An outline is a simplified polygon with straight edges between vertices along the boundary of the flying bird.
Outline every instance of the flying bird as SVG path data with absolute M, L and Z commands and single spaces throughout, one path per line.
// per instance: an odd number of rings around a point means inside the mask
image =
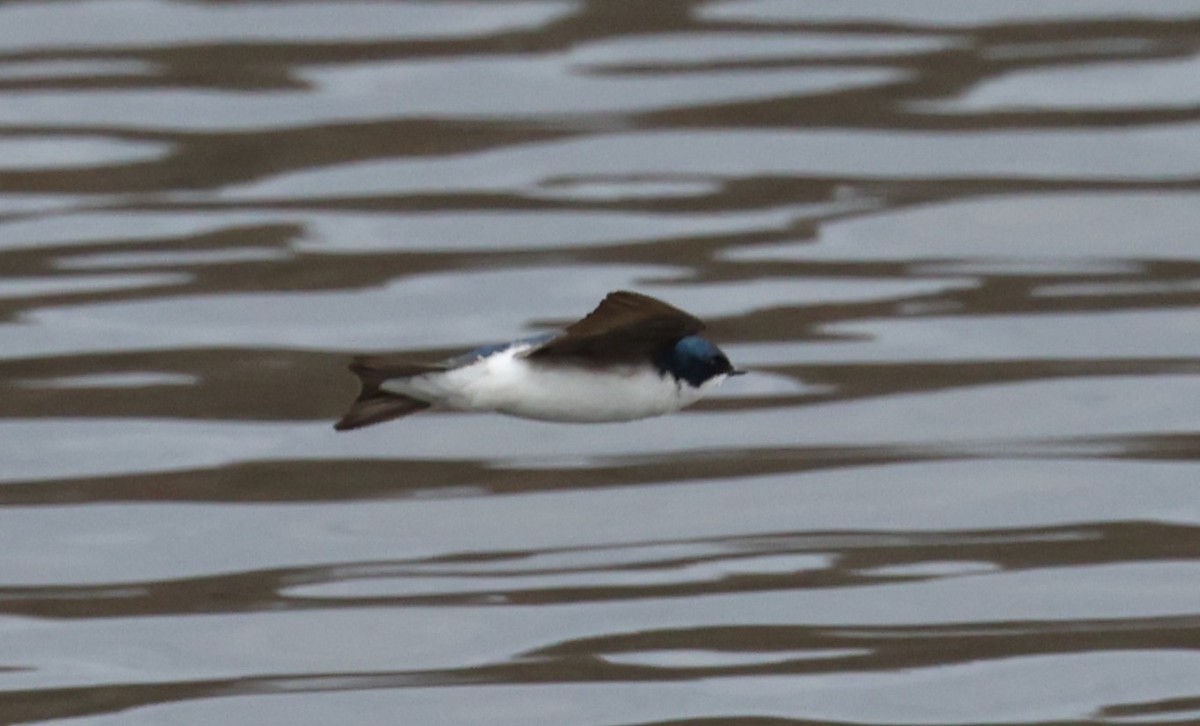
M 360 394 L 334 428 L 343 432 L 395 419 L 430 408 L 496 412 L 522 418 L 564 422 L 605 422 L 626 421 L 672 413 L 692 404 L 728 376 L 741 374 L 717 346 L 696 334 L 706 327 L 701 320 L 660 300 L 631 291 L 610 292 L 592 313 L 561 331 L 504 343 L 484 346 L 442 362 L 422 363 L 391 355 L 356 356 L 349 368 L 361 380 Z

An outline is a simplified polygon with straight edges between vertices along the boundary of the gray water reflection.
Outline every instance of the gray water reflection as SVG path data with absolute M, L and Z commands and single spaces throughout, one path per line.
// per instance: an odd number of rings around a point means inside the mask
M 1200 579 L 1198 257 L 1200 1 L 920 1 L 562 2 L 63 2 L 0 3 L 0 721 L 5 723 L 440 724 L 1191 724 L 1200 720 Z M 344 367 L 350 351 L 400 349 L 424 357 L 563 324 L 614 288 L 638 288 L 698 313 L 737 362 L 755 371 L 689 412 L 657 421 L 581 428 L 444 412 L 341 436 L 329 427 L 355 388 Z

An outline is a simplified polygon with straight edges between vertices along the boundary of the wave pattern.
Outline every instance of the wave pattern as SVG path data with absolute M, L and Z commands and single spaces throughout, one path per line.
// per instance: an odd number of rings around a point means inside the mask
M 280 2 L 0 2 L 0 722 L 77 724 L 460 723 L 622 726 L 1195 723 L 1200 717 L 1200 506 L 1197 499 L 1200 152 L 1200 5 L 1191 0 L 1073 2 L 576 0 Z M 688 412 L 667 419 L 579 428 L 447 412 L 342 436 L 329 427 L 355 386 L 343 369 L 350 351 L 393 350 L 433 356 L 571 321 L 614 288 L 643 289 L 700 315 L 747 375 Z

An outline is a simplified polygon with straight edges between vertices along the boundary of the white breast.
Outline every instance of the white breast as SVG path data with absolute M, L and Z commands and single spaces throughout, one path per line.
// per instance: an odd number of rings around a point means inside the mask
M 646 365 L 597 370 L 585 370 L 563 366 L 532 363 L 520 355 L 530 346 L 517 346 L 458 369 L 388 383 L 386 387 L 449 407 L 468 410 L 496 411 L 520 417 L 556 421 L 595 422 L 632 420 L 674 412 L 697 401 L 709 387 L 724 376 L 711 380 L 699 389 L 660 373 Z

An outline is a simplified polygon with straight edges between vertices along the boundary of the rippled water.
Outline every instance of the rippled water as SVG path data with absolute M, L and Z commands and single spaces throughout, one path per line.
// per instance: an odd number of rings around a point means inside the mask
M 63 0 L 0 2 L 0 722 L 95 724 L 708 724 L 1196 724 L 1200 710 L 1200 0 L 906 0 L 295 2 Z M 641 289 L 703 316 L 736 363 L 756 371 L 674 418 L 584 427 L 442 412 L 344 435 L 330 426 L 357 388 L 344 366 L 353 351 L 398 350 L 433 356 L 571 321 L 613 288 Z

